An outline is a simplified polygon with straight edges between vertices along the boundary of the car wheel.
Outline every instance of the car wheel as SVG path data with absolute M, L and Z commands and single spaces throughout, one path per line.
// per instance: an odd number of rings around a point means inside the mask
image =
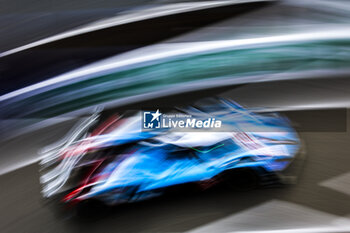
M 252 190 L 258 187 L 259 181 L 259 179 L 256 173 L 251 169 L 237 169 L 230 172 L 230 173 L 227 181 L 226 181 L 230 189 L 232 189 L 238 191 L 247 191 Z
M 76 215 L 77 217 L 86 218 L 97 218 L 102 215 L 106 212 L 107 206 L 102 202 L 98 200 L 86 200 L 77 204 L 75 208 L 76 210 Z

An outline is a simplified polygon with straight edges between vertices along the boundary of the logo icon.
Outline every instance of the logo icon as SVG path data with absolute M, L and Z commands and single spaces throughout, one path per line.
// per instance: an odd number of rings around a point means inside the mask
M 159 112 L 159 109 L 156 109 L 158 110 L 154 112 L 154 111 L 143 112 L 143 128 L 148 129 L 161 128 L 161 117 L 162 113 Z

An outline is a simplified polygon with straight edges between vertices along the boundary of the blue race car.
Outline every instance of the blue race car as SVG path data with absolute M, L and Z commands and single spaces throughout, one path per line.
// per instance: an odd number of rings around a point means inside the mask
M 287 119 L 275 113 L 259 114 L 247 110 L 235 103 L 224 99 L 216 99 L 208 103 L 177 110 L 168 115 L 188 115 L 197 120 L 204 120 L 212 117 L 216 121 L 220 121 L 220 129 L 209 127 L 197 127 L 204 124 L 195 124 L 191 121 L 193 128 L 160 127 L 149 129 L 143 127 L 144 120 L 143 115 L 139 113 L 128 117 L 114 115 L 101 123 L 97 123 L 100 116 L 96 113 L 78 125 L 61 141 L 44 149 L 41 164 L 41 182 L 43 186 L 42 192 L 44 197 L 51 198 L 58 197 L 61 202 L 72 205 L 91 200 L 96 200 L 108 205 L 139 201 L 163 194 L 166 190 L 186 184 L 192 184 L 204 190 L 221 182 L 238 189 L 248 189 L 269 183 L 273 180 L 282 183 L 289 180 L 282 174 L 301 151 L 301 141 Z M 161 115 L 157 112 L 154 118 Z

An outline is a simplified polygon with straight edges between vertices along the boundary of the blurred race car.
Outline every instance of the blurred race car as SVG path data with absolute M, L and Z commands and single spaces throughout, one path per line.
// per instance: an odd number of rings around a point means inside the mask
M 98 112 L 76 126 L 68 135 L 59 142 L 44 149 L 41 163 L 41 182 L 43 186 L 42 193 L 45 198 L 58 198 L 61 202 L 73 205 L 87 201 L 96 200 L 108 205 L 139 201 L 160 195 L 171 188 L 187 184 L 192 184 L 200 188 L 205 189 L 220 183 L 224 183 L 231 187 L 244 190 L 272 183 L 282 183 L 288 180 L 283 173 L 301 150 L 300 139 L 286 118 L 274 113 L 261 115 L 247 110 L 235 103 L 224 99 L 215 99 L 207 103 L 175 110 L 175 113 L 187 114 L 198 119 L 205 119 L 209 116 L 222 121 L 222 126 L 219 131 L 212 128 L 201 129 L 197 127 L 185 130 L 170 128 L 162 128 L 147 130 L 142 128 L 142 114 L 139 113 L 129 117 L 115 115 L 106 120 L 101 122 Z

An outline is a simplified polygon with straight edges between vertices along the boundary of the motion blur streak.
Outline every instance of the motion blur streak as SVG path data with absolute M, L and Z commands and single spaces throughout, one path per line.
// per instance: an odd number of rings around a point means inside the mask
M 82 79 L 95 77 L 100 75 L 118 71 L 117 69 L 125 70 L 129 66 L 133 66 L 148 62 L 152 62 L 153 63 L 161 59 L 173 59 L 179 56 L 205 54 L 211 52 L 226 52 L 231 51 L 228 49 L 248 49 L 261 48 L 257 46 L 275 46 L 278 50 L 277 46 L 289 43 L 295 43 L 320 41 L 321 44 L 322 41 L 335 40 L 333 43 L 346 43 L 350 38 L 350 32 L 346 30 L 348 27 L 340 27 L 342 28 L 328 29 L 322 28 L 316 31 L 287 35 L 281 35 L 269 37 L 255 38 L 236 40 L 225 40 L 205 42 L 200 42 L 173 44 L 168 44 L 152 46 L 145 51 L 149 52 L 144 55 L 145 49 L 140 49 L 138 53 L 132 52 L 132 57 L 124 61 L 124 56 L 128 57 L 127 54 L 123 56 L 114 58 L 116 61 L 109 59 L 104 62 L 100 62 L 96 64 L 46 81 L 0 96 L 0 101 L 2 101 L 30 92 L 56 84 L 56 86 L 42 90 L 41 92 L 49 90 L 53 88 L 61 87 L 60 82 L 69 81 L 76 81 L 73 79 Z M 327 54 L 331 54 L 327 50 Z M 40 93 L 39 91 L 34 94 Z
M 89 127 L 96 121 L 98 116 L 97 115 L 93 115 L 90 119 L 82 121 L 82 123 L 78 124 L 75 128 L 70 131 L 72 132 L 67 134 L 67 137 L 62 138 L 59 142 L 58 142 L 50 146 L 43 149 L 42 153 L 46 154 L 45 159 L 42 161 L 46 163 L 54 159 L 58 159 L 54 156 L 58 153 L 60 153 L 61 150 L 65 150 L 73 141 L 82 136 L 82 135 L 88 127 Z
M 79 70 L 1 97 L 1 109 L 6 109 L 5 116 L 53 117 L 67 112 L 117 99 L 121 100 L 144 94 L 156 93 L 166 88 L 173 89 L 173 93 L 179 93 L 186 88 L 193 87 L 205 80 L 214 80 L 222 85 L 232 84 L 237 79 L 236 84 L 251 82 L 261 82 L 281 79 L 278 74 L 300 78 L 304 78 L 304 74 L 311 71 L 320 72 L 324 71 L 349 73 L 348 66 L 350 55 L 348 48 L 350 33 L 343 28 L 325 31 L 319 30 L 307 33 L 286 35 L 262 38 L 209 42 L 202 42 L 174 45 L 161 45 L 154 48 L 155 54 L 151 52 L 144 56 L 134 51 L 133 57 L 123 61 L 117 57 L 102 63 Z M 334 59 L 333 55 L 337 53 L 337 59 Z M 283 64 L 279 61 L 284 60 Z
M 127 11 L 120 15 L 106 19 L 101 20 L 82 27 L 47 38 L 13 49 L 0 53 L 0 57 L 6 56 L 31 48 L 58 40 L 66 38 L 71 37 L 85 33 L 94 31 L 129 23 L 167 15 L 192 11 L 213 7 L 222 6 L 244 2 L 251 2 L 274 1 L 272 0 L 227 0 L 225 1 L 211 1 L 180 3 L 170 4 L 162 6 L 155 6 L 144 9 L 134 10 Z

